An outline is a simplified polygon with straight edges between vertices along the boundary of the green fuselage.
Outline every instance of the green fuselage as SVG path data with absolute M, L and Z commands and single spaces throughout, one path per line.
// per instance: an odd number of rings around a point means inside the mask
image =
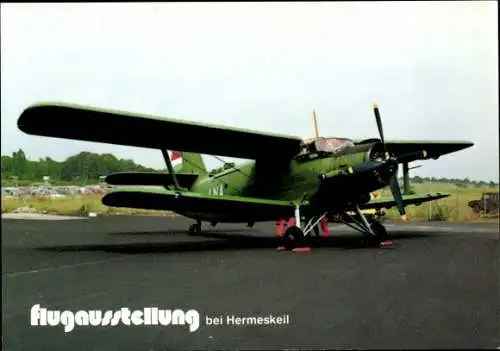
M 263 198 L 275 200 L 281 200 L 296 201 L 304 197 L 319 207 L 332 210 L 339 209 L 346 205 L 346 201 L 355 202 L 365 202 L 369 200 L 369 192 L 387 185 L 373 179 L 371 167 L 365 172 L 358 172 L 358 178 L 346 177 L 348 167 L 355 170 L 370 164 L 370 151 L 373 144 L 352 147 L 337 155 L 329 154 L 318 155 L 314 154 L 295 157 L 284 169 L 279 178 L 271 177 L 275 172 L 267 165 L 259 169 L 259 161 L 246 162 L 211 176 L 205 175 L 200 176 L 189 191 L 202 194 L 220 196 L 227 195 Z M 211 213 L 209 208 L 206 213 L 180 213 L 186 216 L 206 220 L 214 220 L 229 221 L 232 214 Z M 322 175 L 327 175 L 327 182 Z
M 259 193 L 259 189 L 255 182 L 256 172 L 256 162 L 247 162 L 230 169 L 221 172 L 212 176 L 203 176 L 192 186 L 191 191 L 203 194 L 218 195 L 226 195 L 264 197 L 271 199 L 290 200 L 294 200 L 301 197 L 305 192 L 310 193 L 316 193 L 321 185 L 320 175 L 326 173 L 340 169 L 341 165 L 347 165 L 356 166 L 364 161 L 365 155 L 361 153 L 339 157 L 332 157 L 320 158 L 304 162 L 299 162 L 295 159 L 290 163 L 289 170 L 283 177 L 273 192 L 265 194 Z

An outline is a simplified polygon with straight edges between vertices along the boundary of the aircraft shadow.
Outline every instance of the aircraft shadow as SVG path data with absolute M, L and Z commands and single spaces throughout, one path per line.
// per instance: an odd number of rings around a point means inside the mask
M 281 243 L 277 238 L 236 234 L 230 233 L 232 231 L 225 231 L 224 233 L 210 232 L 205 232 L 192 237 L 209 240 L 158 242 L 111 243 L 38 247 L 37 250 L 52 252 L 88 252 L 99 251 L 112 253 L 133 254 L 156 253 L 165 253 L 211 251 L 227 251 L 261 249 L 276 249 Z M 323 238 L 311 238 L 308 243 L 311 248 L 331 248 L 352 250 L 355 249 L 371 248 L 374 246 L 369 244 L 363 236 L 345 235 L 339 235 Z M 395 240 L 395 244 L 394 248 L 397 248 L 397 240 L 405 240 L 432 237 L 432 235 L 425 233 L 406 233 L 394 233 L 390 236 Z M 172 234 L 178 234 L 178 230 L 168 232 L 139 232 L 138 236 L 144 235 L 159 234 L 167 235 Z M 132 235 L 130 232 L 124 235 Z
M 181 235 L 185 236 L 188 235 L 187 230 L 164 230 L 160 231 L 142 231 L 120 232 L 111 232 L 107 235 L 116 236 L 162 236 L 177 235 Z M 250 233 L 253 231 L 247 228 L 247 229 L 242 228 L 240 229 L 224 229 L 224 233 L 239 233 L 243 232 Z

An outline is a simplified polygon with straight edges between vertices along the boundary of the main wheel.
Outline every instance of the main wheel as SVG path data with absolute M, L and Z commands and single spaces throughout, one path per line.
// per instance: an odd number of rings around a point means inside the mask
M 197 223 L 193 224 L 189 227 L 188 232 L 191 235 L 193 235 L 201 233 L 201 223 Z
M 293 249 L 293 248 L 302 246 L 305 242 L 305 237 L 302 230 L 298 227 L 297 226 L 294 226 L 287 228 L 283 237 L 284 242 L 284 246 L 289 249 Z
M 372 221 L 370 225 L 370 226 L 372 230 L 375 234 L 376 235 L 377 243 L 378 244 L 386 240 L 388 240 L 388 234 L 386 229 L 384 225 L 377 221 Z

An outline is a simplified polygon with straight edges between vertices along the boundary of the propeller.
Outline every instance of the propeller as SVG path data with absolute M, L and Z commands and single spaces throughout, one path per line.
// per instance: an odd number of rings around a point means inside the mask
M 387 149 L 384 136 L 382 123 L 379 110 L 377 104 L 373 104 L 373 107 L 377 126 L 385 156 L 385 161 L 390 164 L 394 167 L 398 167 L 398 163 L 407 162 L 416 159 L 421 158 L 425 158 L 427 154 L 426 151 L 421 151 L 413 152 L 401 155 L 397 157 L 391 157 Z M 390 185 L 391 192 L 395 200 L 397 208 L 403 220 L 407 220 L 407 216 L 404 203 L 399 185 L 397 180 L 396 171 L 390 178 L 389 186 Z

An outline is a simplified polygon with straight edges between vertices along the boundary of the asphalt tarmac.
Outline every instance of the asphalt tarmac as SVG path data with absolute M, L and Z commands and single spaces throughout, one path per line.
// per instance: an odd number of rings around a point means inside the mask
M 311 253 L 277 252 L 273 223 L 258 224 L 252 229 L 239 225 L 225 225 L 209 228 L 202 236 L 190 237 L 186 233 L 190 220 L 156 217 L 132 217 L 118 216 L 63 220 L 34 220 L 2 219 L 2 350 L 62 350 L 265 349 L 306 349 L 499 348 L 498 224 L 471 224 L 429 223 L 391 224 L 386 227 L 393 234 L 394 247 L 382 249 L 364 246 L 361 235 L 342 226 L 332 225 L 332 237 L 314 242 Z M 61 311 L 139 309 L 146 308 L 196 310 L 201 318 L 197 330 L 189 331 L 189 325 L 156 325 L 76 326 L 66 333 L 63 326 L 30 326 L 30 311 L 37 303 L 42 308 Z M 271 317 L 266 325 L 236 325 L 236 317 Z M 207 318 L 221 317 L 222 325 L 207 325 Z

